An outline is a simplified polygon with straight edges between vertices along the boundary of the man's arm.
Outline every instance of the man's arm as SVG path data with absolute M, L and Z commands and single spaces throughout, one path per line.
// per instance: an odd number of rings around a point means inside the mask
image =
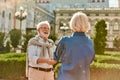
M 51 59 L 42 58 L 38 58 L 37 60 L 37 64 L 42 63 L 46 63 L 50 65 L 52 65 L 56 64 L 56 61 Z

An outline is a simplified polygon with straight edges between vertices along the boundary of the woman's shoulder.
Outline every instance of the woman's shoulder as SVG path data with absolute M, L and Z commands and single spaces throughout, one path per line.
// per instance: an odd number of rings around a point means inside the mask
M 71 38 L 71 36 L 63 36 L 61 39 L 61 41 L 69 41 Z

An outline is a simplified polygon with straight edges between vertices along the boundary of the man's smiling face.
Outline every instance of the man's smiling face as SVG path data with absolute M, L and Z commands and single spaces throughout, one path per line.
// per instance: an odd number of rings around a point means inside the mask
M 39 29 L 40 36 L 44 39 L 47 39 L 50 33 L 50 27 L 46 24 L 42 24 L 40 28 Z

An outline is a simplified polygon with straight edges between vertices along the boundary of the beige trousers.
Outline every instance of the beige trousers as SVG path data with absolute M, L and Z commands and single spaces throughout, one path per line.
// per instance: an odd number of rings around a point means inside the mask
M 52 71 L 48 72 L 37 70 L 38 69 L 29 68 L 28 76 L 28 80 L 54 80 L 54 72 Z

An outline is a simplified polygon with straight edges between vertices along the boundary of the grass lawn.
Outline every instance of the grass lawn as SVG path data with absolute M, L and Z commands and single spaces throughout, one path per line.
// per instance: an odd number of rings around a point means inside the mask
M 89 80 L 120 80 L 120 70 L 118 69 L 111 69 L 97 68 L 91 68 L 91 79 Z

